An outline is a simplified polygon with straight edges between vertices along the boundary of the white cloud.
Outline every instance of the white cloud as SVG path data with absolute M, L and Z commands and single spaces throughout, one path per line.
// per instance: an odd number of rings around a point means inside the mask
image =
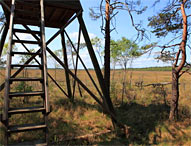
M 77 42 L 78 41 L 78 37 L 79 33 L 77 32 L 72 32 L 74 33 L 69 33 L 69 35 L 71 39 L 73 42 Z M 90 38 L 91 39 L 95 37 L 96 37 L 96 35 L 92 33 L 88 33 Z M 84 37 L 83 36 L 81 32 L 81 41 L 79 42 L 84 43 L 85 43 Z
M 16 33 L 17 37 L 21 40 L 35 40 L 33 36 L 29 34 L 20 33 Z M 13 39 L 16 39 L 15 35 L 14 37 L 13 35 Z

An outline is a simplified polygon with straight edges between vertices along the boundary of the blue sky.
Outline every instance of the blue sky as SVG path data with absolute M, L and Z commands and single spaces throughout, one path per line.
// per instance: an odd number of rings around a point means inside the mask
M 153 1 L 151 0 L 142 0 L 142 1 L 144 5 L 148 5 L 148 8 L 146 12 L 141 15 L 134 15 L 135 17 L 134 16 L 135 23 L 139 23 L 141 21 L 142 25 L 149 31 L 147 33 L 150 38 L 150 42 L 149 40 L 145 40 L 139 43 L 140 46 L 153 42 L 158 42 L 162 44 L 160 45 L 164 44 L 174 36 L 169 35 L 168 37 L 164 38 L 157 39 L 154 35 L 149 32 L 151 30 L 147 25 L 148 23 L 147 18 L 155 13 L 161 9 L 164 4 L 165 1 L 163 1 L 156 7 L 152 7 Z M 127 11 L 119 11 L 119 12 L 116 17 L 116 31 L 111 32 L 111 38 L 115 40 L 120 39 L 122 38 L 120 37 L 125 37 L 129 39 L 134 40 L 136 37 L 137 32 L 135 30 L 132 26 L 130 18 Z M 97 37 L 104 39 L 104 35 L 101 32 L 100 25 L 101 27 L 101 21 L 100 19 L 96 21 L 92 20 L 89 15 L 89 8 L 95 7 L 99 7 L 100 0 L 81 0 L 81 3 L 84 11 L 83 12 L 83 17 L 90 36 L 90 38 Z M 136 68 L 146 67 L 157 66 L 167 66 L 172 65 L 153 59 L 157 56 L 156 51 L 157 53 L 160 49 L 156 49 L 151 52 L 151 54 L 146 54 L 134 60 L 132 66 Z M 76 19 L 72 24 L 68 26 L 67 31 L 69 35 L 75 43 L 77 41 L 78 29 L 78 24 Z M 92 68 L 92 66 L 87 49 L 82 49 L 80 53 L 88 68 Z M 58 37 L 48 46 L 54 51 L 62 48 L 61 45 L 60 37 Z M 55 29 L 46 28 L 46 40 L 48 40 L 57 30 Z M 51 60 L 47 62 L 49 67 L 53 67 L 55 62 Z M 31 38 L 32 40 L 31 36 L 19 36 L 25 38 Z M 188 59 L 190 56 L 190 51 L 188 54 Z M 18 58 L 15 58 L 15 61 L 18 61 Z M 82 67 L 80 63 L 80 68 L 83 68 Z M 21 48 L 21 45 L 17 47 Z
M 158 39 L 150 32 L 151 30 L 152 29 L 147 26 L 148 22 L 148 17 L 152 16 L 158 12 L 163 8 L 168 1 L 163 0 L 154 7 L 152 7 L 153 3 L 153 0 L 142 0 L 142 6 L 148 6 L 147 10 L 141 15 L 138 15 L 134 14 L 134 19 L 135 23 L 139 23 L 141 21 L 142 26 L 147 29 L 147 34 L 150 38 L 150 40 L 144 40 L 138 44 L 141 46 L 153 42 L 157 42 L 161 45 L 163 45 L 169 41 L 175 36 L 171 35 L 166 36 L 168 37 Z M 125 37 L 132 40 L 136 39 L 137 33 L 135 30 L 132 26 L 130 18 L 127 11 L 119 11 L 119 12 L 116 17 L 116 31 L 111 32 L 111 38 L 115 40 L 120 39 L 122 38 L 120 37 Z M 99 37 L 103 39 L 104 37 L 102 33 L 100 32 L 101 20 L 94 21 L 90 18 L 89 13 L 89 8 L 94 7 L 99 7 L 99 4 L 100 0 L 81 0 L 81 3 L 84 10 L 84 19 L 86 23 L 86 25 L 90 33 L 94 34 Z M 166 63 L 153 59 L 158 55 L 157 51 L 158 52 L 161 50 L 159 48 L 155 48 L 151 53 L 151 54 L 148 53 L 137 59 L 133 62 L 132 66 L 136 68 L 136 67 L 140 68 L 141 67 L 162 66 L 168 66 L 172 64 L 170 63 Z M 188 58 L 190 58 L 190 50 L 187 49 L 188 54 Z
M 119 12 L 116 17 L 116 31 L 113 31 L 111 34 L 111 38 L 115 40 L 120 39 L 122 38 L 120 37 L 125 37 L 132 40 L 136 39 L 137 33 L 133 27 L 132 26 L 130 18 L 127 11 L 119 11 Z M 100 19 L 95 21 L 90 18 L 89 13 L 89 8 L 95 7 L 99 7 L 99 5 L 100 1 L 96 0 L 81 0 L 81 3 L 84 11 L 83 14 L 86 25 L 87 28 L 89 33 L 104 39 L 104 35 L 101 32 L 100 25 L 101 27 L 101 21 Z M 156 55 L 153 51 L 151 54 L 146 54 L 139 58 L 135 60 L 134 61 L 132 65 L 134 67 L 138 67 L 138 68 L 142 67 L 159 66 L 167 66 L 171 64 L 168 64 L 161 62 L 163 61 L 158 61 L 153 58 L 157 56 Z M 147 17 L 150 16 L 157 11 L 155 8 L 149 8 L 143 15 L 137 17 L 137 15 L 134 19 L 136 23 L 139 23 L 139 21 L 142 21 L 143 26 L 147 27 Z M 150 0 L 144 0 L 144 4 L 146 5 L 150 5 L 150 7 L 151 7 L 152 1 Z M 139 44 L 143 45 L 151 42 L 144 40 L 146 41 L 144 41 Z M 71 27 L 70 31 L 74 30 L 73 29 L 73 27 Z M 153 39 L 152 39 L 152 41 L 157 41 Z M 149 36 L 152 34 L 148 33 Z M 151 37 L 154 38 L 154 36 Z

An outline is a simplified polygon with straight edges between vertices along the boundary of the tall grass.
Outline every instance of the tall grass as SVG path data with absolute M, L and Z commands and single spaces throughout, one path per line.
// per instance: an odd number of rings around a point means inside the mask
M 169 107 L 171 95 L 171 84 L 163 87 L 154 87 L 152 86 L 139 88 L 134 84 L 140 81 L 143 85 L 152 83 L 171 82 L 171 72 L 167 71 L 132 71 L 132 77 L 131 86 L 129 82 L 130 78 L 130 72 L 127 76 L 127 89 L 124 100 L 124 104 L 121 104 L 122 81 L 121 83 L 122 75 L 121 70 L 117 70 L 115 74 L 114 80 L 111 81 L 111 98 L 114 104 L 118 118 L 123 123 L 129 127 L 129 137 L 127 138 L 117 136 L 114 131 L 110 133 L 88 138 L 71 140 L 71 139 L 82 135 L 93 134 L 104 131 L 110 130 L 112 131 L 112 123 L 109 117 L 104 114 L 100 106 L 83 90 L 83 97 L 81 97 L 78 90 L 76 91 L 74 103 L 71 103 L 53 83 L 49 79 L 49 89 L 50 103 L 53 109 L 49 116 L 49 139 L 52 144 L 63 145 L 117 145 L 185 145 L 189 145 L 191 142 L 191 107 L 190 103 L 191 99 L 191 88 L 190 84 L 191 80 L 190 76 L 186 74 L 181 77 L 180 84 L 180 105 L 179 109 L 180 117 L 179 121 L 172 123 L 168 122 Z M 13 142 L 21 142 L 25 139 L 34 139 L 38 137 L 37 139 L 43 136 L 42 131 L 37 133 L 21 133 L 12 135 L 11 140 Z M 29 122 L 30 124 L 32 118 L 34 121 L 39 121 L 40 118 L 38 114 L 31 114 L 23 115 L 21 114 L 11 118 L 12 121 L 16 121 L 21 124 Z M 78 71 L 78 76 L 91 91 L 97 95 L 98 95 L 90 80 L 83 70 Z M 67 91 L 64 70 L 57 70 L 57 80 L 66 92 Z M 41 104 L 41 97 L 36 97 L 34 98 L 29 98 L 29 104 L 26 106 L 31 106 Z M 22 98 L 19 98 L 12 101 L 11 106 L 15 107 L 24 103 Z M 35 89 L 39 89 L 40 83 L 35 83 L 29 82 L 28 85 Z M 1 127 L 0 132 L 0 142 L 2 145 L 3 139 L 3 135 L 4 129 L 2 124 L 0 124 Z M 35 70 L 29 70 L 29 75 L 32 76 L 41 75 Z M 0 104 L 1 110 L 3 105 L 3 91 L 0 94 Z M 1 76 L 0 84 L 3 82 L 3 78 L 4 70 L 0 70 Z M 94 79 L 96 78 L 95 73 L 92 69 L 90 72 Z M 54 70 L 49 70 L 50 75 L 54 75 Z M 13 84 L 11 89 L 15 89 L 16 84 Z

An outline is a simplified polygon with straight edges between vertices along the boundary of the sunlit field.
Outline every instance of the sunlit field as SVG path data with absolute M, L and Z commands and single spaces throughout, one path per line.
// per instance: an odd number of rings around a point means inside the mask
M 157 86 L 155 83 L 171 83 L 171 71 L 128 71 L 127 75 L 126 90 L 124 96 L 124 100 L 122 103 L 122 86 L 123 70 L 116 70 L 113 77 L 113 72 L 111 72 L 111 98 L 115 107 L 118 119 L 129 127 L 129 133 L 128 137 L 123 137 L 116 134 L 112 127 L 112 123 L 109 117 L 104 114 L 100 106 L 96 102 L 82 87 L 77 84 L 74 102 L 73 104 L 49 78 L 49 94 L 52 111 L 48 117 L 49 121 L 48 130 L 49 128 L 49 138 L 50 144 L 85 145 L 143 145 L 183 145 L 187 146 L 191 144 L 191 91 L 191 77 L 188 73 L 183 75 L 180 80 L 179 121 L 171 123 L 168 121 L 169 107 L 171 96 L 171 84 Z M 42 131 L 36 132 L 25 132 L 11 135 L 11 143 L 22 142 L 24 140 L 43 139 Z M 22 97 L 13 98 L 9 106 L 15 107 L 23 105 L 28 106 L 32 106 L 41 104 L 41 98 L 37 96 L 38 97 L 29 97 L 26 99 Z M 41 120 L 42 119 L 37 118 L 39 113 L 32 113 L 28 114 L 19 114 L 10 118 L 10 123 L 18 120 L 18 124 L 34 122 Z M 59 84 L 67 92 L 65 74 L 64 70 L 59 69 L 55 70 L 51 69 L 48 72 Z M 84 70 L 78 70 L 78 76 L 87 87 L 98 97 L 98 94 L 87 74 Z M 26 85 L 36 91 L 41 89 L 41 86 L 39 82 L 28 82 Z M 40 72 L 36 70 L 27 70 L 27 76 L 29 77 L 40 76 Z M 0 124 L 1 128 L 0 133 L 0 143 L 3 144 L 4 132 L 4 128 L 2 124 Z M 4 90 L 0 94 L 0 103 L 1 113 L 2 113 Z M 4 70 L 0 69 L 0 83 L 4 83 Z M 22 86 L 19 83 L 10 85 L 12 91 L 18 90 L 18 86 Z M 94 79 L 96 78 L 95 72 L 91 69 L 90 72 Z M 71 85 L 74 83 L 71 77 Z M 81 97 L 79 91 L 81 91 L 82 95 Z M 22 76 L 23 72 L 18 75 Z

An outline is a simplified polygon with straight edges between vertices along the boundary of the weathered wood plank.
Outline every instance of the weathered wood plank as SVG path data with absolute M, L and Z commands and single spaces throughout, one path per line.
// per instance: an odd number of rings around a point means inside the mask
M 21 97 L 26 96 L 40 96 L 44 95 L 44 92 L 42 91 L 34 91 L 30 92 L 11 92 L 9 93 L 9 97 L 18 97 L 23 96 Z
M 15 4 L 15 0 L 12 0 L 11 14 L 10 17 L 9 30 L 10 28 L 9 33 L 8 49 L 7 58 L 6 70 L 5 75 L 5 91 L 4 104 L 3 119 L 5 121 L 7 121 L 8 117 L 9 99 L 9 94 L 10 88 L 9 81 L 11 74 L 11 66 L 10 68 L 11 62 L 11 57 L 12 45 L 13 33 L 12 29 L 13 31 L 13 20 L 14 16 Z
M 64 59 L 64 62 L 67 68 L 68 68 L 68 62 L 67 53 L 65 41 L 64 33 L 62 31 L 61 33 L 61 37 L 62 47 Z M 65 74 L 67 86 L 68 96 L 71 100 L 72 97 L 71 88 L 69 74 L 67 71 L 68 70 L 65 70 Z
M 8 24 L 5 24 L 5 26 L 3 30 L 0 42 L 0 57 L 1 57 L 3 49 L 5 43 L 6 37 L 8 32 L 9 26 Z
M 47 126 L 46 125 L 42 123 L 43 124 L 37 124 L 39 125 L 35 124 L 29 124 L 21 125 L 9 126 L 8 131 L 10 133 L 17 132 L 21 132 L 34 130 L 38 130 L 45 129 Z
M 42 55 L 43 53 L 42 57 L 43 55 L 42 60 L 43 70 L 44 86 L 45 101 L 46 107 L 46 112 L 49 113 L 50 113 L 49 97 L 48 92 L 48 83 L 47 70 L 46 49 L 45 33 L 45 25 L 44 10 L 44 0 L 40 0 L 41 14 L 41 33 L 42 49 Z
M 17 114 L 28 113 L 37 112 L 41 112 L 45 111 L 45 108 L 42 106 L 38 106 L 40 107 L 32 107 L 18 108 L 10 108 L 8 112 L 9 115 Z

